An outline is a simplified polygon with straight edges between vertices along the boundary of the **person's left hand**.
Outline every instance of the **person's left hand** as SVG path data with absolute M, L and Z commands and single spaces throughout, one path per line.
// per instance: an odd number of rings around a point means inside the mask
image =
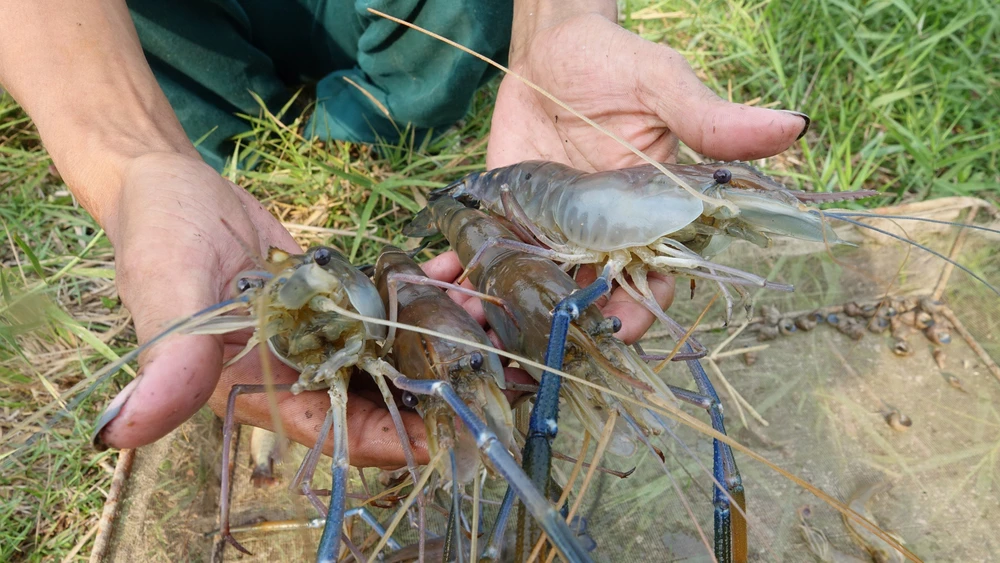
M 774 155 L 786 149 L 806 132 L 809 122 L 804 114 L 745 106 L 721 100 L 698 79 L 684 58 L 671 48 L 642 39 L 608 19 L 614 14 L 587 13 L 563 18 L 546 27 L 545 21 L 532 21 L 527 36 L 519 36 L 515 26 L 510 67 L 578 111 L 623 138 L 660 163 L 674 160 L 679 140 L 708 157 L 721 160 L 748 160 Z M 501 83 L 494 112 L 486 166 L 490 169 L 526 160 L 552 160 L 590 171 L 616 169 L 645 163 L 619 143 L 530 88 L 515 76 L 507 75 Z M 653 324 L 653 315 L 617 288 L 603 309 L 605 316 L 616 315 L 624 322 L 618 337 L 631 344 Z M 650 277 L 650 284 L 662 306 L 668 306 L 673 296 L 673 279 Z M 592 269 L 586 277 L 577 277 L 582 286 L 594 279 Z

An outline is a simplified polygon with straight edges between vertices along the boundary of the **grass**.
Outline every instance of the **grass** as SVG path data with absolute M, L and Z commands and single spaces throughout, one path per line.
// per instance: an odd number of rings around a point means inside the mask
M 629 10 L 625 22 L 651 41 L 667 40 L 691 61 L 705 82 L 724 96 L 728 93 L 733 100 L 802 111 L 813 118 L 811 133 L 800 145 L 794 169 L 786 172 L 792 181 L 818 190 L 872 188 L 904 196 L 966 195 L 992 191 L 997 186 L 1000 137 L 991 125 L 1000 113 L 1000 57 L 995 49 L 1000 39 L 1000 8 L 987 0 L 849 2 L 826 0 L 802 4 L 787 2 L 659 2 Z M 676 11 L 684 11 L 684 18 L 654 16 Z
M 969 194 L 995 201 L 1000 175 L 1000 135 L 993 126 L 1000 118 L 1000 9 L 987 0 L 947 0 L 940 2 L 818 0 L 814 2 L 672 2 L 624 2 L 623 24 L 650 40 L 667 42 L 684 54 L 710 88 L 735 101 L 804 111 L 813 117 L 812 130 L 793 149 L 761 164 L 790 183 L 816 190 L 875 188 L 887 194 L 880 202 Z M 5 440 L 25 418 L 133 344 L 134 336 L 114 290 L 113 251 L 95 223 L 75 205 L 40 143 L 32 124 L 8 95 L 0 99 L 0 215 L 4 229 L 0 254 L 0 426 Z M 383 241 L 409 246 L 399 227 L 422 205 L 425 190 L 483 165 L 495 84 L 479 93 L 467 119 L 434 142 L 416 148 L 405 142 L 377 150 L 345 143 L 310 143 L 266 115 L 246 117 L 255 139 L 241 149 L 240 157 L 260 159 L 252 172 L 232 172 L 231 178 L 251 191 L 305 244 L 324 242 L 342 248 L 357 263 L 370 262 Z M 87 557 L 116 454 L 95 452 L 88 444 L 89 423 L 128 377 L 122 374 L 24 452 L 11 456 L 11 445 L 4 443 L 0 455 L 0 560 L 78 560 Z

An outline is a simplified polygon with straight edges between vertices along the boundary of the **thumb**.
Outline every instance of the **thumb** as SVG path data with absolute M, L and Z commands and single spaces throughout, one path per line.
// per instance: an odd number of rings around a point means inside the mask
M 175 335 L 166 338 L 141 355 L 139 374 L 110 404 L 98 422 L 94 440 L 95 445 L 123 448 L 133 448 L 154 442 L 179 426 L 205 404 L 215 388 L 221 373 L 223 358 L 223 342 L 219 336 L 203 336 Z M 214 289 L 220 286 L 212 273 L 204 269 L 181 265 L 162 259 L 154 270 L 136 263 L 120 269 L 120 274 L 129 272 L 121 282 L 123 301 L 132 313 L 140 343 L 148 342 L 179 319 L 212 305 L 219 300 Z M 128 279 L 142 280 L 139 286 L 130 286 Z
M 672 49 L 664 47 L 649 71 L 641 74 L 639 91 L 643 93 L 644 102 L 665 122 L 678 138 L 698 153 L 720 160 L 751 160 L 774 155 L 785 150 L 806 133 L 810 123 L 809 117 L 799 112 L 751 107 L 722 100 L 699 80 L 683 56 Z
M 202 162 L 173 155 L 152 155 L 138 159 L 127 171 L 114 229 L 108 232 L 116 249 L 116 276 L 120 296 L 133 317 L 140 345 L 149 343 L 175 323 L 219 302 L 230 279 L 250 258 L 222 227 L 218 217 L 225 217 L 244 240 L 258 241 L 248 214 L 260 213 L 257 206 L 247 205 L 224 179 Z M 98 422 L 94 440 L 96 446 L 135 447 L 153 442 L 176 428 L 208 401 L 220 377 L 224 348 L 221 336 L 169 335 L 141 354 L 139 374 L 110 404 Z

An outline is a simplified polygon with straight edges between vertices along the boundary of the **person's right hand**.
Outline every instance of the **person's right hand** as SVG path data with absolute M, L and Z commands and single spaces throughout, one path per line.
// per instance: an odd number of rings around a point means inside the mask
M 104 217 L 105 228 L 116 250 L 117 285 L 123 302 L 132 314 L 140 343 L 150 340 L 176 320 L 230 297 L 232 279 L 255 264 L 247 249 L 264 254 L 271 245 L 296 254 L 300 248 L 278 221 L 247 192 L 225 179 L 198 158 L 170 153 L 151 153 L 133 160 L 126 169 L 115 214 Z M 140 375 L 113 400 L 101 420 L 95 442 L 121 448 L 136 447 L 153 442 L 183 423 L 207 402 L 218 415 L 224 415 L 229 390 L 234 383 L 263 383 L 259 354 L 251 352 L 234 365 L 222 371 L 223 362 L 242 350 L 250 333 L 246 331 L 223 336 L 171 336 L 140 356 Z M 351 394 L 348 401 L 349 451 L 352 465 L 394 468 L 406 464 L 395 428 L 382 399 Z M 277 394 L 285 430 L 292 440 L 312 445 L 331 402 L 325 390 L 294 395 L 286 392 Z M 245 395 L 237 400 L 236 422 L 273 429 L 265 395 Z M 417 413 L 402 413 L 418 462 L 427 463 L 425 428 Z M 272 358 L 270 365 L 277 383 L 293 383 L 298 374 Z

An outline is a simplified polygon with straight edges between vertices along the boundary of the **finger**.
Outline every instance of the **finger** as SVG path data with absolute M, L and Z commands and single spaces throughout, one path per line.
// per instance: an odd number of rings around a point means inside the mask
M 428 276 L 441 281 L 453 282 L 465 270 L 458 258 L 457 253 L 453 251 L 448 251 L 421 265 Z M 452 290 L 446 290 L 450 298 L 465 308 L 481 325 L 485 325 L 485 316 L 478 298 Z M 469 289 L 475 289 L 467 279 L 460 285 Z
M 661 47 L 646 72 L 639 73 L 639 91 L 644 103 L 658 115 L 680 139 L 698 153 L 720 160 L 750 160 L 775 155 L 788 148 L 808 130 L 809 118 L 801 113 L 752 107 L 722 100 L 699 80 L 683 56 L 668 47 Z
M 529 393 L 526 391 L 515 390 L 511 389 L 511 384 L 530 385 L 537 385 L 537 383 L 531 375 L 524 370 L 519 368 L 505 367 L 504 370 L 505 380 L 507 384 L 507 388 L 502 391 L 507 399 L 512 404 L 520 398 Z
M 115 398 L 98 421 L 95 444 L 120 448 L 134 448 L 156 441 L 184 422 L 208 401 L 218 381 L 222 364 L 222 343 L 217 336 L 175 336 L 157 345 L 142 357 L 140 375 Z M 171 303 L 177 307 L 169 310 L 150 304 L 138 307 L 130 305 L 138 332 L 145 341 L 176 317 L 178 311 L 192 311 L 217 301 L 210 291 L 201 291 L 200 287 L 185 287 L 181 281 L 163 278 L 152 282 L 147 286 L 147 290 L 171 296 Z M 161 283 L 174 281 L 171 294 Z
M 487 323 L 485 311 L 483 302 L 480 298 L 472 296 L 468 296 L 452 291 L 448 291 L 449 295 L 461 304 L 463 308 L 476 322 L 485 327 Z M 461 286 L 474 289 L 468 279 Z M 459 296 L 467 297 L 464 301 L 455 298 Z
M 459 260 L 456 251 L 447 251 L 422 264 L 421 267 L 427 276 L 440 281 L 451 282 L 455 280 L 463 271 L 463 267 Z
M 377 467 L 393 470 L 406 464 L 401 442 L 390 414 L 380 397 L 373 399 L 349 392 L 347 407 L 350 464 L 361 467 Z M 330 406 L 329 394 L 323 390 L 293 395 L 289 392 L 279 392 L 276 396 L 283 429 L 289 439 L 310 447 L 315 443 Z M 260 384 L 264 383 L 259 354 L 252 353 L 226 371 L 217 391 L 212 397 L 210 406 L 220 417 L 225 416 L 229 390 L 235 382 Z M 237 422 L 276 431 L 277 426 L 271 414 L 267 393 L 241 395 L 237 400 L 235 418 Z M 426 448 L 426 434 L 423 422 L 419 415 L 411 411 L 400 410 L 411 447 L 419 463 L 427 463 L 429 459 Z M 272 357 L 269 364 L 275 384 L 294 383 L 298 377 L 296 372 Z M 326 455 L 332 454 L 332 439 L 323 447 Z M 240 346 L 229 346 L 229 354 L 236 354 Z M 365 373 L 357 377 L 368 377 Z
M 655 316 L 643 305 L 638 303 L 621 288 L 617 288 L 612 294 L 607 305 L 603 307 L 602 311 L 605 317 L 617 316 L 622 322 L 622 329 L 615 335 L 628 344 L 632 344 L 643 336 L 655 320 Z M 661 309 L 666 309 L 673 302 L 675 286 L 675 279 L 671 277 L 666 277 L 650 272 L 647 276 L 648 283 L 654 297 Z

